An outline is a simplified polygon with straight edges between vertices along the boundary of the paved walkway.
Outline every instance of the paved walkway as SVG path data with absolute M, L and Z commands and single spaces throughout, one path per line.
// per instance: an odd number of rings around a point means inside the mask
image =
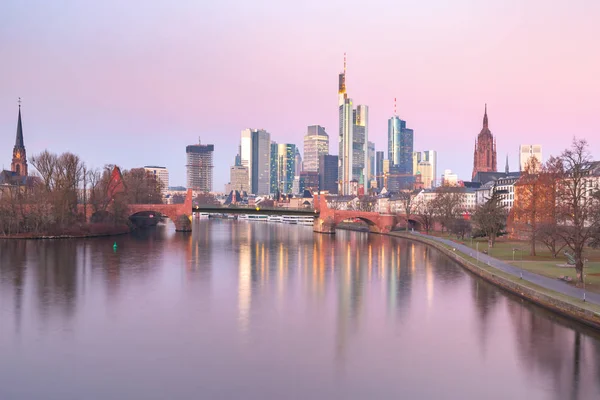
M 537 285 L 556 292 L 579 299 L 583 299 L 584 295 L 584 290 L 571 285 L 558 279 L 554 279 L 536 274 L 517 267 L 479 252 L 478 258 L 480 263 L 486 264 L 516 277 L 521 277 L 526 280 Z M 421 236 L 450 246 L 461 252 L 474 258 L 477 258 L 477 252 L 469 247 L 455 242 L 451 240 L 423 234 L 414 231 L 412 234 Z M 585 292 L 586 301 L 600 306 L 600 294 L 595 293 Z

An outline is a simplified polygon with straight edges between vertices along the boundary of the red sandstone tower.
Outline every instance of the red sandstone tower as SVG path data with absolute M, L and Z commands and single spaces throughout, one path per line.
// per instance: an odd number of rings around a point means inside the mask
M 487 105 L 486 103 L 484 114 L 483 123 L 483 127 L 477 137 L 475 142 L 473 171 L 472 177 L 473 179 L 478 172 L 497 172 L 496 142 L 491 132 L 488 127 Z

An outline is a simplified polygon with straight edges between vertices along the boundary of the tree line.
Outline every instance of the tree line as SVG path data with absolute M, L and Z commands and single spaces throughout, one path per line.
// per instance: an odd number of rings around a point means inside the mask
M 597 183 L 599 178 L 593 175 L 600 166 L 592 162 L 588 144 L 585 140 L 573 139 L 572 146 L 543 164 L 531 157 L 515 186 L 513 209 L 509 212 L 503 204 L 500 192 L 494 187 L 489 198 L 482 204 L 478 204 L 469 217 L 465 219 L 464 196 L 457 187 L 437 187 L 435 196 L 432 200 L 415 202 L 413 196 L 406 196 L 402 198 L 407 221 L 410 215 L 418 216 L 424 231 L 428 233 L 433 230 L 436 223 L 445 231 L 462 239 L 466 236 L 488 238 L 490 247 L 493 247 L 498 236 L 506 233 L 507 223 L 511 225 L 512 233 L 521 238 L 525 238 L 530 243 L 530 255 L 535 256 L 537 243 L 545 245 L 556 258 L 563 249 L 569 249 L 573 255 L 578 281 L 582 284 L 586 247 L 600 247 L 600 190 Z
M 114 165 L 107 165 L 102 168 L 89 168 L 79 156 L 69 152 L 58 154 L 46 151 L 32 157 L 30 161 L 35 171 L 27 181 L 5 186 L 0 188 L 0 233 L 4 235 L 25 234 L 60 234 L 84 229 L 88 225 L 85 216 L 89 206 L 96 219 L 92 222 L 115 225 L 128 223 L 127 205 L 137 203 L 155 204 L 162 202 L 162 182 L 146 172 L 142 167 L 122 171 L 122 184 L 113 178 Z

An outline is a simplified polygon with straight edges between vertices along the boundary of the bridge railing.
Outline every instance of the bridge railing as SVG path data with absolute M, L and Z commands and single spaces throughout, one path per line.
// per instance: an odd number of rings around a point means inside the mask
M 205 205 L 194 205 L 191 209 L 195 212 L 199 211 L 214 212 L 219 212 L 226 213 L 229 211 L 235 212 L 244 211 L 261 211 L 266 212 L 271 211 L 275 212 L 280 213 L 287 211 L 294 212 L 304 212 L 307 214 L 313 214 L 317 211 L 313 208 L 305 208 L 307 207 L 299 208 L 281 207 L 241 206 L 227 206 Z

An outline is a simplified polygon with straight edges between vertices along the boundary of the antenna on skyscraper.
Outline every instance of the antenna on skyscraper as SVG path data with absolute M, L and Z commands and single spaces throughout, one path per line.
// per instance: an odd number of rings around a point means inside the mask
M 198 140 L 199 144 L 201 144 L 201 138 L 199 135 Z
M 396 99 L 396 98 L 394 98 L 394 116 L 397 116 Z

